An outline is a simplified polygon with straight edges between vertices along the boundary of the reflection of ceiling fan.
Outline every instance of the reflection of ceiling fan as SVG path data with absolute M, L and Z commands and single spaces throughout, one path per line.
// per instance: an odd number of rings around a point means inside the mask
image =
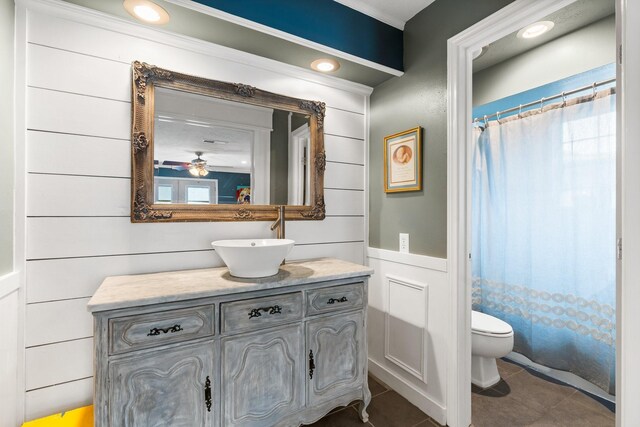
M 190 165 L 188 169 L 191 175 L 198 177 L 202 177 L 207 176 L 209 172 L 206 168 L 207 161 L 201 158 L 203 153 L 198 151 L 199 152 L 195 152 L 197 158 L 192 160 Z
M 163 168 L 168 168 L 179 171 L 183 171 L 188 170 L 192 176 L 201 177 L 207 176 L 209 172 L 207 169 L 207 161 L 201 158 L 204 152 L 195 152 L 197 158 L 192 160 L 191 163 L 166 160 L 161 163 L 157 160 L 154 161 L 154 166 L 156 169 Z

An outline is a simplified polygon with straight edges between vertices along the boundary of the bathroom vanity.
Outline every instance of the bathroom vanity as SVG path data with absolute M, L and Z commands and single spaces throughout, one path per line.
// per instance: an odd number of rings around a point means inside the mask
M 94 411 L 96 426 L 148 426 L 152 425 L 189 426 L 297 426 L 314 422 L 335 408 L 359 400 L 359 413 L 362 420 L 367 421 L 366 408 L 371 398 L 367 382 L 367 349 L 366 334 L 367 280 L 372 270 L 368 267 L 334 259 L 325 258 L 283 265 L 276 276 L 257 279 L 240 279 L 230 276 L 226 267 L 106 278 L 87 306 L 94 316 L 95 370 L 95 388 Z

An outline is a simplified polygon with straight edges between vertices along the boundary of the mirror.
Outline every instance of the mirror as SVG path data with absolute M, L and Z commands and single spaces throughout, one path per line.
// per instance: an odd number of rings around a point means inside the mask
M 268 220 L 277 218 L 275 206 L 286 205 L 286 220 L 323 219 L 325 215 L 323 191 L 323 178 L 326 161 L 323 138 L 324 103 L 294 98 L 263 91 L 248 85 L 229 83 L 181 74 L 135 61 L 133 65 L 132 172 L 132 222 L 167 221 L 209 221 Z

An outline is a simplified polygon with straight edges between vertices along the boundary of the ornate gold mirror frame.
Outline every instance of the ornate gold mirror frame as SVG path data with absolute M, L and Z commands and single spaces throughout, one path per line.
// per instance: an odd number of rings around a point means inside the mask
M 290 205 L 285 208 L 286 220 L 321 220 L 325 218 L 324 192 L 323 192 L 326 157 L 324 149 L 323 126 L 326 103 L 295 98 L 268 92 L 245 84 L 217 81 L 174 72 L 141 62 L 135 60 L 132 64 L 133 89 L 132 98 L 132 166 L 131 221 L 135 223 L 140 222 L 230 221 L 246 221 L 273 220 L 277 218 L 276 205 L 253 205 L 247 204 L 229 205 L 154 204 L 154 91 L 156 87 L 166 88 L 233 101 L 308 115 L 311 140 L 309 158 L 314 160 L 314 167 L 311 168 L 310 193 L 311 206 Z

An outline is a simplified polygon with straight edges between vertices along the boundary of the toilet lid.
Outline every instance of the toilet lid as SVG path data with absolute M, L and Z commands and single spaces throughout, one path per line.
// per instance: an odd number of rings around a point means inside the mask
M 472 311 L 472 330 L 497 335 L 513 333 L 512 327 L 507 323 L 497 318 L 481 312 Z

